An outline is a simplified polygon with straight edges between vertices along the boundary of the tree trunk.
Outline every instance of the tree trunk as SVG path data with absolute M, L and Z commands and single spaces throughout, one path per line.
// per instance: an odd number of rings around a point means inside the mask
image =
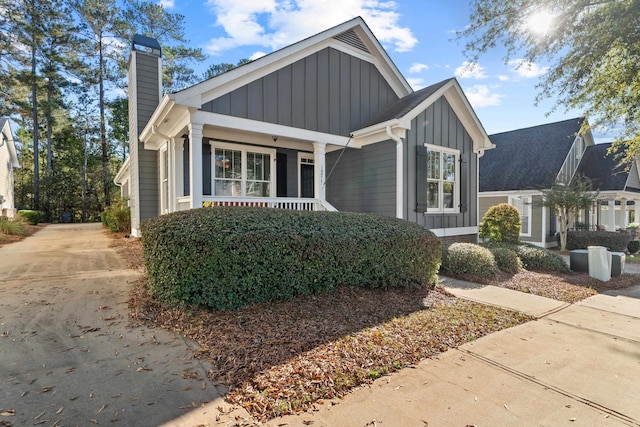
M 33 207 L 34 210 L 39 210 L 39 152 L 38 129 L 38 118 L 37 95 L 37 79 L 36 72 L 37 68 L 36 43 L 35 29 L 32 29 L 31 63 L 32 79 L 32 99 L 33 129 L 34 159 L 34 174 Z M 35 14 L 35 0 L 32 0 L 32 13 Z M 32 21 L 35 19 L 32 15 Z
M 100 130 L 102 154 L 103 181 L 104 201 L 106 207 L 110 206 L 110 190 L 109 167 L 108 145 L 107 144 L 105 118 L 104 80 L 104 59 L 103 52 L 102 35 L 99 36 L 99 65 L 100 69 L 99 74 L 99 98 L 100 120 Z

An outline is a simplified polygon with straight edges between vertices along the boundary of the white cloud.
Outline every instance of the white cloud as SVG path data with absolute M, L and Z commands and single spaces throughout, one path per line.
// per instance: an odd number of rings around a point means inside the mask
M 255 52 L 251 55 L 250 55 L 249 59 L 253 61 L 267 55 L 267 53 L 266 52 L 258 51 L 256 52 Z
M 412 64 L 409 70 L 409 73 L 419 73 L 423 71 L 429 70 L 429 66 L 425 64 L 419 63 L 416 63 Z
M 491 106 L 495 106 L 500 105 L 502 98 L 504 98 L 504 95 L 491 91 L 491 88 L 485 85 L 475 85 L 470 87 L 464 88 L 464 92 L 469 101 L 474 108 L 479 108 Z
M 515 73 L 520 77 L 525 78 L 533 78 L 541 76 L 545 74 L 549 70 L 549 66 L 541 66 L 535 63 L 522 59 L 517 59 L 513 60 L 509 60 L 507 65 L 509 66 L 511 71 Z
M 175 6 L 175 1 L 173 0 L 160 0 L 159 3 L 164 9 L 173 9 Z
M 503 81 L 507 81 L 509 80 L 509 76 L 505 75 L 498 75 L 498 78 L 499 80 L 505 82 Z
M 456 68 L 455 72 L 455 76 L 462 79 L 470 78 L 473 79 L 482 79 L 488 77 L 484 71 L 484 67 L 483 67 L 476 63 L 467 61 L 464 61 L 462 65 Z
M 371 0 L 253 0 L 249 1 L 227 0 L 207 0 L 208 5 L 217 18 L 216 25 L 224 29 L 226 36 L 213 39 L 209 41 L 206 51 L 214 55 L 240 46 L 262 46 L 274 50 L 298 41 L 339 24 L 356 16 L 362 16 L 374 34 L 382 44 L 391 46 L 395 51 L 402 52 L 411 50 L 417 42 L 410 29 L 399 25 L 400 16 L 396 11 L 397 5 L 394 1 Z
M 423 88 L 424 87 L 424 79 L 420 78 L 407 78 L 407 81 L 412 88 L 416 91 Z

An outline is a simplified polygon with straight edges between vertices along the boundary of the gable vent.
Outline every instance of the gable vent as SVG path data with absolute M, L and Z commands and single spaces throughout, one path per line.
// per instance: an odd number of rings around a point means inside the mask
M 340 34 L 335 36 L 334 35 L 334 39 L 338 40 L 351 46 L 367 53 L 371 53 L 361 39 L 352 28 Z

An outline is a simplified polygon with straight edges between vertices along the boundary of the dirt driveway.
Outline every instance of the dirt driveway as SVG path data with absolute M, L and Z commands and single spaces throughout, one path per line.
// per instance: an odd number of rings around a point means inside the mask
M 129 269 L 117 253 L 108 247 L 109 240 L 99 223 L 77 225 L 49 225 L 33 236 L 0 249 L 0 425 L 86 426 L 91 425 L 155 426 L 170 422 L 177 425 L 176 419 L 205 402 L 217 400 L 224 405 L 216 387 L 206 379 L 207 366 L 192 358 L 194 344 L 164 330 L 129 326 L 127 301 L 131 282 L 137 279 L 138 273 Z

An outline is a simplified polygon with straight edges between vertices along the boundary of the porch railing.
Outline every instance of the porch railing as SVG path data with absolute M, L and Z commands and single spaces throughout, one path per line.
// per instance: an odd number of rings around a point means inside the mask
M 279 197 L 272 197 L 268 198 L 260 197 L 219 197 L 203 196 L 202 207 L 225 206 L 265 207 L 281 209 L 305 211 L 338 211 L 332 205 L 325 201 L 317 199 L 303 198 Z M 189 210 L 191 205 L 191 200 L 190 196 L 177 197 L 176 211 Z

